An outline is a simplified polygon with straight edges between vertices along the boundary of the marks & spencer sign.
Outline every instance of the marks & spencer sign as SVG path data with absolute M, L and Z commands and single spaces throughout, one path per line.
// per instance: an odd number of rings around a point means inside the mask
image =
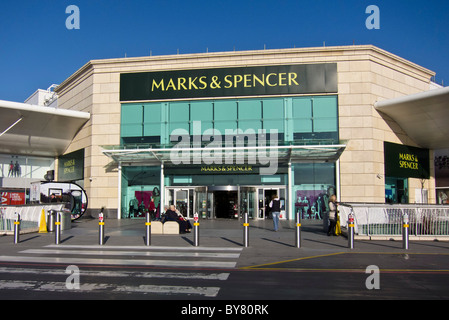
M 121 102 L 130 101 L 155 100 L 213 97 L 247 96 L 262 95 L 297 94 L 328 93 L 337 93 L 337 66 L 334 62 L 327 64 L 313 64 L 226 68 L 212 69 L 202 69 L 154 72 L 130 73 L 121 74 L 120 83 L 120 98 Z
M 385 171 L 385 175 L 389 177 L 412 178 L 428 179 L 430 176 L 429 150 L 415 147 L 384 142 Z

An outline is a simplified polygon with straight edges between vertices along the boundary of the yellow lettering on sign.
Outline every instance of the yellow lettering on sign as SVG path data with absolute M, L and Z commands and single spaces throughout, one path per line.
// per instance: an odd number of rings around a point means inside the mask
M 295 84 L 296 85 L 300 85 L 296 82 L 297 74 L 295 73 L 290 73 L 288 74 L 289 82 L 289 86 L 293 85 L 292 84 L 293 81 Z
M 279 86 L 284 86 L 288 85 L 283 81 L 286 81 L 286 73 L 279 73 Z
M 169 90 L 169 88 L 173 88 L 171 89 L 176 90 L 176 87 L 172 78 L 171 77 L 167 85 L 166 90 Z
M 229 79 L 233 77 L 231 75 L 227 75 L 224 77 L 224 81 L 228 84 L 223 87 L 226 88 L 231 88 L 232 86 L 232 81 Z
M 274 73 L 270 73 L 266 78 L 266 82 L 268 86 L 276 86 L 276 84 L 274 84 L 270 83 L 270 77 L 272 76 L 276 76 L 276 74 Z
M 412 154 L 403 153 L 399 153 L 398 157 L 399 159 L 399 164 L 400 168 L 402 168 L 414 170 L 418 170 L 418 158 L 416 155 Z
M 282 72 L 280 73 L 274 73 L 255 75 L 257 74 L 243 74 L 227 75 L 221 78 L 217 76 L 213 76 L 209 79 L 207 76 L 193 77 L 188 78 L 184 77 L 156 80 L 152 79 L 151 91 L 161 90 L 159 91 L 179 90 L 177 91 L 186 90 L 203 90 L 209 87 L 213 89 L 221 88 L 221 82 L 224 82 L 223 89 L 236 88 L 240 87 L 247 88 L 263 87 L 267 86 L 271 87 L 282 86 L 288 86 L 299 85 L 297 80 L 298 76 L 297 73 L 292 72 L 288 73 Z M 402 154 L 406 158 L 413 155 Z
M 162 91 L 166 90 L 164 88 L 164 82 L 163 78 L 158 84 L 153 78 L 152 86 L 152 90 L 150 91 L 154 91 L 155 87 L 157 89 L 162 88 Z
M 178 90 L 181 90 L 181 86 L 184 90 L 187 90 L 187 87 L 185 85 L 186 79 L 182 77 L 181 77 L 179 78 L 178 79 Z
M 261 86 L 265 86 L 265 76 L 266 75 L 262 74 L 262 79 L 260 79 L 255 75 L 253 75 L 253 87 L 257 86 L 256 85 L 256 80 Z
M 241 82 L 242 82 L 243 78 L 241 75 L 235 75 L 234 78 L 234 87 L 237 87 L 237 84 Z
M 191 79 L 193 78 L 189 77 L 189 90 L 191 90 L 193 86 L 195 89 L 199 89 L 198 88 L 195 83 L 195 82 L 197 78 L 196 76 L 193 80 Z
M 202 90 L 206 88 L 207 88 L 207 83 L 203 80 L 207 77 L 206 76 L 202 76 L 201 78 L 200 76 L 199 82 L 204 86 L 200 87 L 198 88 Z

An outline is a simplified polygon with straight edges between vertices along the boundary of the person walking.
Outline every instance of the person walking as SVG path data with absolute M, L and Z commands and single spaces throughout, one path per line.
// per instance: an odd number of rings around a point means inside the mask
M 329 198 L 329 227 L 327 233 L 328 236 L 332 235 L 336 235 L 335 233 L 335 229 L 337 222 L 338 217 L 337 212 L 337 208 L 336 197 L 337 196 L 333 195 Z
M 279 227 L 280 206 L 280 202 L 279 198 L 276 193 L 275 195 L 273 195 L 272 199 L 269 205 L 269 206 L 271 209 L 274 227 L 274 231 L 277 232 Z

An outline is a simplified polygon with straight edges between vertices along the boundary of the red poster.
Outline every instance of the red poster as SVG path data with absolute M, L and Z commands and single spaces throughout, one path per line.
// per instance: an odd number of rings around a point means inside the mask
M 22 192 L 2 192 L 1 195 L 1 205 L 20 205 L 25 204 L 25 194 Z
M 8 205 L 8 199 L 7 197 L 8 193 L 4 192 L 2 192 L 1 195 L 1 205 L 3 206 Z

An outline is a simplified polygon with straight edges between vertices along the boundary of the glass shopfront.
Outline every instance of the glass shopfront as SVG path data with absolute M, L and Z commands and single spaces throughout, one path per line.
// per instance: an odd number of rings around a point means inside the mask
M 54 158 L 50 158 L 29 156 L 23 156 L 0 154 L 0 197 L 1 195 L 0 205 L 20 205 L 30 203 L 30 192 L 31 182 L 36 181 L 44 180 L 48 171 L 55 169 L 55 163 Z
M 178 167 L 172 172 L 169 167 L 165 171 L 164 186 L 160 192 L 160 167 L 131 166 L 122 168 L 122 218 L 144 218 L 147 211 L 154 205 L 157 218 L 161 210 L 161 192 L 164 192 L 164 206 L 175 205 L 181 214 L 187 218 L 192 218 L 196 212 L 201 219 L 240 219 L 246 211 L 251 219 L 266 219 L 271 217 L 268 205 L 274 195 L 278 195 L 282 203 L 281 219 L 294 219 L 297 213 L 304 219 L 318 220 L 323 219 L 329 197 L 336 193 L 335 163 L 297 163 L 292 165 L 291 193 L 293 198 L 288 199 L 289 189 L 287 173 L 280 173 L 276 175 L 266 176 L 255 174 L 225 175 L 201 174 L 203 175 L 190 174 L 177 175 Z M 292 212 L 288 212 L 288 201 L 293 201 Z M 190 168 L 190 173 L 196 170 Z M 189 169 L 183 169 L 188 173 Z
M 276 193 L 282 201 L 281 219 L 293 219 L 297 213 L 305 219 L 321 219 L 327 197 L 336 192 L 335 163 L 344 148 L 339 144 L 336 64 L 316 65 L 302 65 L 149 72 L 121 75 L 121 125 L 119 153 L 110 152 L 110 156 L 121 164 L 121 217 L 135 218 L 142 217 L 148 208 L 156 206 L 158 214 L 168 205 L 175 205 L 182 215 L 191 219 L 196 212 L 203 219 L 237 219 L 247 212 L 251 219 L 270 219 L 269 202 Z M 268 150 L 275 155 L 269 164 L 271 171 L 266 170 Z M 182 154 L 182 158 L 173 158 L 173 149 L 175 155 Z

